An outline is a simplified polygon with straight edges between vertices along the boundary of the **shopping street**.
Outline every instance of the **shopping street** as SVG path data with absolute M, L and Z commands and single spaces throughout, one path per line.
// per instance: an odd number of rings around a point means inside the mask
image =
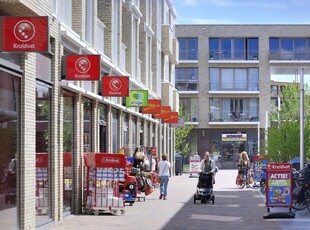
M 56 223 L 52 223 L 41 228 L 46 230 L 53 229 L 99 229 L 120 230 L 118 229 L 133 230 L 147 229 L 150 230 L 163 230 L 178 229 L 182 230 L 211 229 L 228 229 L 232 230 L 237 229 L 266 229 L 271 230 L 282 229 L 286 230 L 307 229 L 310 223 L 310 213 L 307 209 L 297 212 L 295 218 L 282 219 L 264 219 L 263 217 L 267 212 L 263 198 L 258 189 L 253 189 L 249 188 L 239 189 L 235 184 L 235 177 L 238 170 L 220 170 L 216 177 L 216 183 L 214 187 L 215 203 L 200 204 L 199 201 L 193 202 L 193 196 L 195 192 L 197 182 L 197 178 L 189 178 L 189 174 L 184 174 L 170 178 L 168 200 L 158 200 L 159 190 L 157 189 L 151 194 L 147 196 L 145 201 L 136 202 L 131 206 L 126 206 L 124 215 L 113 215 L 108 213 L 97 216 L 84 214 L 67 216 L 63 221 Z M 271 208 L 270 212 L 287 212 L 288 208 L 279 208 L 275 209 Z

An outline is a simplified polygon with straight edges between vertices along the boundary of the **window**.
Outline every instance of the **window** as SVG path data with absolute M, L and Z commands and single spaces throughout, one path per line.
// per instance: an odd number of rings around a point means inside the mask
M 198 39 L 196 38 L 179 38 L 179 59 L 182 60 L 198 60 Z
M 276 85 L 272 85 L 271 88 L 271 92 L 273 95 L 277 95 L 278 93 L 278 86 Z
M 92 140 L 91 142 L 92 134 L 92 102 L 90 99 L 86 98 L 83 99 L 84 107 L 84 145 L 84 152 L 88 152 L 92 151 L 92 145 L 91 147 Z
M 112 112 L 112 128 L 113 132 L 112 137 L 112 150 L 115 154 L 116 153 L 119 151 L 119 114 L 117 110 L 115 109 L 113 109 Z
M 85 38 L 87 43 L 91 45 L 92 45 L 92 41 L 93 23 L 93 0 L 90 0 L 86 1 L 86 19 L 85 23 L 86 33 Z
M 197 91 L 198 89 L 198 68 L 194 67 L 191 67 L 187 68 L 176 68 L 175 71 L 175 75 L 176 81 L 175 85 L 178 90 L 183 91 Z
M 210 98 L 210 122 L 221 121 L 231 122 L 240 121 L 258 121 L 258 117 L 259 111 L 258 112 L 259 104 L 258 98 Z
M 60 7 L 59 5 L 60 17 L 60 21 L 69 28 L 71 29 L 72 27 L 72 0 L 65 0 L 67 1 L 62 1 L 63 4 Z
M 258 68 L 236 68 L 232 69 L 228 68 L 210 68 L 210 90 L 213 91 L 228 91 L 226 90 L 233 91 L 258 91 L 259 81 L 258 72 Z
M 221 60 L 248 60 L 257 59 L 258 57 L 258 38 L 210 38 L 209 41 L 209 57 L 210 59 Z
M 184 113 L 190 115 L 190 120 L 188 121 L 194 122 L 198 122 L 198 98 L 180 98 L 180 105 L 183 107 Z
M 308 60 L 310 51 L 309 46 L 309 38 L 270 38 L 269 41 L 270 56 L 270 60 L 288 60 L 292 59 L 297 60 L 303 59 L 301 60 Z
M 100 54 L 104 54 L 104 32 L 105 26 L 98 18 L 97 21 L 97 30 L 96 47 L 97 49 Z

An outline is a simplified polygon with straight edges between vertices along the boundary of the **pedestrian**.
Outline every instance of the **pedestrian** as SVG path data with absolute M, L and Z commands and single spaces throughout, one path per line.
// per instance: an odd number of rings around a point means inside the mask
M 242 151 L 240 156 L 239 163 L 239 168 L 238 172 L 239 174 L 244 173 L 246 177 L 246 181 L 247 187 L 249 187 L 248 172 L 248 171 L 250 167 L 250 161 L 248 157 L 248 155 L 246 151 Z
M 159 199 L 162 199 L 167 200 L 167 191 L 169 179 L 170 173 L 169 175 L 169 170 L 171 165 L 170 162 L 168 162 L 166 153 L 162 155 L 162 160 L 158 162 L 158 166 L 159 170 L 158 175 L 160 182 L 160 194 Z
M 200 172 L 207 173 L 212 173 L 212 183 L 215 184 L 215 176 L 216 168 L 215 161 L 210 158 L 210 154 L 209 151 L 206 151 L 205 154 L 205 156 L 203 160 L 201 160 L 200 165 Z

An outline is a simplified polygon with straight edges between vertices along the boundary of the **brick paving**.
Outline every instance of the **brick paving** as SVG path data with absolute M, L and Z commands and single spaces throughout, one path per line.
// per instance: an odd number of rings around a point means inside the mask
M 239 190 L 235 184 L 235 177 L 238 170 L 220 170 L 216 176 L 216 184 L 214 185 L 215 203 L 200 204 L 199 201 L 193 202 L 193 196 L 195 192 L 197 182 L 197 178 L 189 178 L 188 174 L 170 177 L 167 200 L 159 200 L 159 189 L 154 190 L 154 192 L 146 197 L 145 201 L 136 202 L 131 206 L 126 206 L 126 211 L 124 215 L 113 215 L 109 213 L 101 214 L 99 216 L 83 214 L 66 216 L 63 221 L 46 225 L 39 229 L 90 229 L 94 230 L 98 229 L 117 230 L 121 229 L 128 230 L 168 230 L 172 229 L 185 230 L 215 229 L 219 230 L 262 229 L 274 230 L 283 229 L 287 230 L 294 229 L 307 229 L 310 223 L 310 213 L 306 210 L 296 213 L 296 218 L 284 219 L 263 219 L 266 210 L 263 197 L 257 189 L 244 188 Z M 279 207 L 276 211 L 287 212 L 287 208 L 279 209 Z M 271 209 L 271 212 L 275 211 Z

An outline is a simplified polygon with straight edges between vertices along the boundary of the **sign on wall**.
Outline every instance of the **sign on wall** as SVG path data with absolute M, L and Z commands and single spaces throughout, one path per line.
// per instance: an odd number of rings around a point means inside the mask
M 105 76 L 103 77 L 102 78 L 102 96 L 108 96 L 115 97 L 128 96 L 129 94 L 129 77 L 127 76 Z
M 0 23 L 1 30 L 1 34 L 0 51 L 7 52 L 49 52 L 49 43 L 49 19 L 46 15 L 42 17 L 0 17 L 1 25 Z
M 100 80 L 100 55 L 67 55 L 66 58 L 66 80 L 84 81 L 87 80 Z
M 154 117 L 154 118 L 159 119 L 161 119 L 170 118 L 171 108 L 170 106 L 161 106 L 161 112 L 159 114 L 155 114 Z
M 247 141 L 247 134 L 245 133 L 231 133 L 227 134 L 222 134 L 222 141 Z
M 155 99 L 149 99 L 148 101 L 148 105 L 147 107 L 143 107 L 142 109 L 142 113 L 145 114 L 155 114 L 160 113 L 161 109 L 161 100 Z
M 129 107 L 139 107 L 148 106 L 148 91 L 146 90 L 129 90 L 129 95 L 130 96 L 126 97 L 126 106 Z
M 170 116 L 169 118 L 165 118 L 164 121 L 164 123 L 178 123 L 178 112 L 172 112 L 171 111 Z

